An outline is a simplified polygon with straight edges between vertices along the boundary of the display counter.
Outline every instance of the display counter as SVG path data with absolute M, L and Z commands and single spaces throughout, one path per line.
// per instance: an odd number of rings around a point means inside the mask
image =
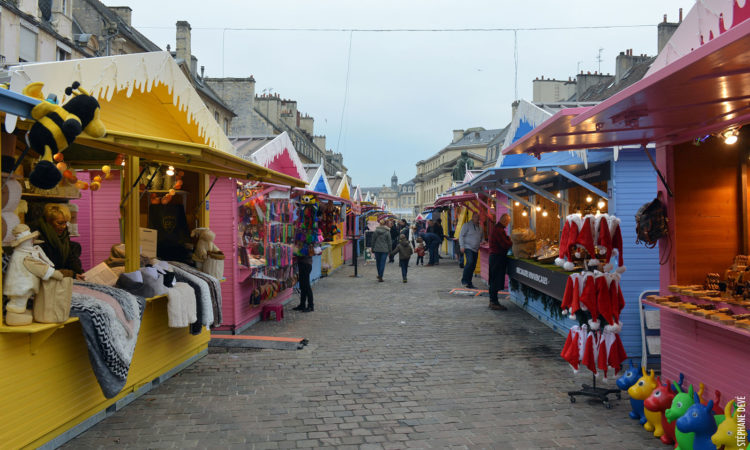
M 515 258 L 511 256 L 508 259 L 507 271 L 510 300 L 543 323 L 562 335 L 566 335 L 572 326 L 577 325 L 577 321 L 562 315 L 560 307 L 568 277 L 573 272 L 567 272 L 552 264 L 542 264 L 532 260 Z
M 719 390 L 722 394 L 722 398 L 729 399 L 739 396 L 747 396 L 750 383 L 750 360 L 748 353 L 750 346 L 750 330 L 696 315 L 680 309 L 669 307 L 659 303 L 644 301 L 647 305 L 660 309 L 661 345 L 661 360 L 662 376 L 671 379 L 678 379 L 681 373 L 690 374 L 690 383 L 704 382 L 709 392 Z M 739 313 L 745 313 L 747 309 L 734 310 Z
M 204 329 L 200 335 L 192 335 L 184 329 L 168 327 L 167 302 L 166 295 L 147 300 L 126 385 L 118 395 L 109 399 L 105 398 L 92 370 L 83 332 L 77 318 L 72 318 L 63 324 L 34 324 L 24 327 L 0 326 L 0 354 L 4 355 L 0 370 L 0 376 L 4 381 L 0 390 L 0 396 L 6 406 L 0 414 L 0 418 L 5 425 L 0 433 L 0 442 L 9 448 L 38 447 L 53 439 L 49 444 L 62 443 L 119 409 L 168 378 L 175 372 L 206 354 L 210 333 Z

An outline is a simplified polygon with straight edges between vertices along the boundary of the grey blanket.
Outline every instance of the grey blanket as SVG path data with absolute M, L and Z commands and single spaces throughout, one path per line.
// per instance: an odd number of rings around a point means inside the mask
M 208 326 L 220 326 L 223 320 L 222 313 L 222 299 L 221 288 L 219 280 L 211 275 L 201 271 L 196 268 L 180 262 L 170 261 L 169 264 L 174 268 L 183 271 L 183 275 L 189 275 L 201 281 L 204 286 L 209 290 L 206 293 L 208 296 L 206 303 L 206 308 L 210 310 L 208 314 L 204 313 L 205 320 L 204 324 Z
M 125 385 L 137 339 L 142 317 L 146 302 L 143 297 L 137 297 L 123 290 L 107 286 L 76 281 L 73 287 L 71 316 L 78 317 L 82 327 L 93 371 L 105 397 L 111 398 L 117 395 Z

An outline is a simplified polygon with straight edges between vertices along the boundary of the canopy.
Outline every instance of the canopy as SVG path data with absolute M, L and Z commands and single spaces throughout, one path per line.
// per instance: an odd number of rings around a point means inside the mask
M 251 154 L 249 158 L 252 161 L 262 166 L 301 180 L 306 183 L 309 181 L 303 164 L 298 155 L 293 144 L 286 131 L 285 131 L 263 146 Z
M 94 138 L 82 133 L 66 152 L 66 160 L 78 153 L 85 154 L 88 163 L 107 158 L 101 150 L 135 156 L 155 162 L 173 165 L 208 174 L 251 178 L 296 186 L 304 185 L 302 181 L 263 167 L 236 156 L 232 145 L 181 69 L 166 51 L 96 58 L 18 65 L 10 68 L 10 90 L 20 93 L 26 85 L 32 82 L 43 82 L 43 94 L 56 94 L 61 104 L 66 102 L 65 88 L 78 80 L 82 87 L 98 99 L 101 106 L 101 116 L 108 133 L 104 138 Z M 6 130 L 14 130 L 18 116 L 6 113 L 5 122 Z
M 544 152 L 571 149 L 606 147 L 654 142 L 660 145 L 678 144 L 741 125 L 750 121 L 750 70 L 750 21 L 746 20 L 696 49 L 595 106 L 563 110 L 554 115 L 540 126 L 506 149 L 505 154 L 524 152 L 538 154 Z
M 329 194 L 333 194 L 330 186 L 328 182 L 325 174 L 323 165 L 318 165 L 317 168 L 311 177 L 309 177 L 309 182 L 307 186 L 308 190 L 317 192 L 318 193 Z

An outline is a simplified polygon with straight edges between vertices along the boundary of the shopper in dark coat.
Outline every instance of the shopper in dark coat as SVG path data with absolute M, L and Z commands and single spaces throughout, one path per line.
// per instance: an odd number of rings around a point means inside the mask
M 413 253 L 413 250 L 408 240 L 407 236 L 401 234 L 399 239 L 399 243 L 396 248 L 391 253 L 391 255 L 399 254 L 399 260 L 403 281 L 405 284 L 407 281 L 407 277 L 408 265 L 410 258 Z
M 389 228 L 385 224 L 388 222 L 381 220 L 373 235 L 371 243 L 372 243 L 372 250 L 375 255 L 378 276 L 377 277 L 378 281 L 383 282 L 383 275 L 387 256 L 392 250 L 390 234 Z
M 445 236 L 442 224 L 442 218 L 437 218 L 433 226 L 433 232 L 437 235 L 439 240 L 438 245 L 437 257 L 438 261 L 434 264 L 439 264 L 439 260 L 441 257 L 439 252 L 439 248 L 445 238 Z
M 491 232 L 489 242 L 489 251 L 490 255 L 489 262 L 489 295 L 490 299 L 489 304 L 490 309 L 497 310 L 507 310 L 504 306 L 499 303 L 497 292 L 505 289 L 505 282 L 507 262 L 507 252 L 512 246 L 512 240 L 507 236 L 506 228 L 510 222 L 510 216 L 507 214 L 503 214 Z
M 398 244 L 399 238 L 399 230 L 394 220 L 390 219 L 389 222 L 390 229 L 391 245 L 391 250 L 395 249 Z M 390 253 L 389 258 L 389 262 L 394 263 L 394 255 Z
M 438 264 L 438 248 L 440 243 L 440 239 L 436 234 L 431 232 L 427 232 L 422 235 L 424 241 L 428 249 L 429 253 L 429 260 L 427 266 L 432 266 Z

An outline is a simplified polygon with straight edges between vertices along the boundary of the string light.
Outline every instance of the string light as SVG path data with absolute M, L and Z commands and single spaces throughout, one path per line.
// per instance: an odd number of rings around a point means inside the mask
M 515 202 L 514 204 L 516 207 L 520 206 L 520 202 L 516 201 Z
M 166 173 L 167 176 L 174 176 L 175 172 L 175 171 L 174 167 L 170 165 L 167 170 Z
M 537 204 L 536 207 L 536 211 L 538 212 L 542 210 L 542 207 L 541 206 Z
M 605 201 L 602 199 L 600 199 L 597 204 L 597 207 L 600 209 L 604 209 L 605 205 L 606 205 Z
M 592 203 L 593 199 L 591 195 L 587 195 L 586 199 L 585 199 L 587 203 Z
M 545 217 L 549 216 L 548 215 L 548 213 L 546 209 L 545 208 L 542 212 L 542 216 Z
M 527 216 L 527 212 L 525 209 L 522 213 L 522 216 L 525 217 Z
M 561 193 L 559 190 L 556 195 L 557 198 L 561 198 Z
M 731 145 L 735 144 L 738 140 L 738 130 L 736 129 L 730 129 L 725 131 L 722 135 L 724 139 L 724 143 L 728 145 Z

